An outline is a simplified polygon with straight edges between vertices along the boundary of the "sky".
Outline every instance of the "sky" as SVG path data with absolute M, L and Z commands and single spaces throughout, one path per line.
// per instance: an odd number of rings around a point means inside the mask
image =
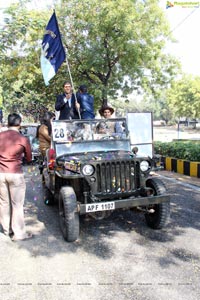
M 12 3 L 17 2 L 17 0 L 0 0 L 0 8 L 4 7 L 4 8 L 8 6 Z M 47 1 L 45 0 L 32 0 L 32 1 L 36 7 L 38 6 L 42 6 L 42 3 L 45 7 L 47 3 Z M 53 0 L 49 0 L 48 2 L 53 2 Z
M 199 33 L 200 23 L 200 6 L 198 8 L 187 8 L 176 5 L 167 9 L 166 10 L 166 5 L 167 1 L 160 1 L 160 5 L 164 12 L 170 24 L 173 36 L 177 41 L 176 43 L 170 43 L 168 46 L 168 51 L 174 55 L 179 58 L 182 64 L 182 68 L 184 72 L 200 76 L 200 37 Z M 194 0 L 185 0 L 187 2 L 199 2 Z M 184 0 L 175 0 L 178 2 L 183 2 Z M 171 1 L 173 4 L 175 1 Z
M 199 33 L 200 23 L 200 6 L 197 8 L 184 8 L 180 6 L 176 5 L 167 9 L 166 8 L 167 0 L 161 0 L 160 5 L 170 24 L 171 30 L 176 42 L 168 44 L 167 51 L 177 57 L 181 62 L 182 66 L 182 70 L 187 73 L 200 76 L 200 37 Z M 0 0 L 0 15 L 3 7 L 4 8 L 17 0 Z M 32 0 L 37 8 L 42 3 L 46 4 L 46 0 Z M 176 2 L 198 2 L 198 0 L 176 0 Z M 172 5 L 175 1 L 171 1 Z M 53 1 L 48 2 L 54 2 Z

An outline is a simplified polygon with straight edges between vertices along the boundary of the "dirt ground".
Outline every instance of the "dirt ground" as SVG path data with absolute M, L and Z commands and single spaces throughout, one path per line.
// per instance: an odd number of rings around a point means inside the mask
M 173 140 L 174 139 L 183 139 L 200 140 L 200 124 L 197 125 L 199 126 L 195 129 L 193 129 L 190 127 L 181 126 L 179 129 L 175 126 L 154 126 L 153 129 L 153 137 L 154 141 L 158 141 L 169 142 Z

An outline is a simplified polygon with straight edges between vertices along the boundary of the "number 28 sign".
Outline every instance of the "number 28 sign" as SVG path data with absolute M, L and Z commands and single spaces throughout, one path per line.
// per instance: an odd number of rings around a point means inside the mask
M 64 122 L 57 122 L 59 123 L 53 122 L 52 125 L 52 129 L 53 141 L 66 141 L 67 139 L 66 123 Z

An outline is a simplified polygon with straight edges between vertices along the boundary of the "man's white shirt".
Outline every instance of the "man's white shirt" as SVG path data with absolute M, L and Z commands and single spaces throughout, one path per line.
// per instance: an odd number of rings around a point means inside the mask
M 67 99 L 65 96 L 64 101 L 66 104 L 68 100 L 69 107 L 71 107 L 71 98 Z

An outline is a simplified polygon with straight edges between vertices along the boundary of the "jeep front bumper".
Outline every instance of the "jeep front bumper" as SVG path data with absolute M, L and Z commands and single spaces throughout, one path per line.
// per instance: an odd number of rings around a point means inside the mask
M 81 204 L 79 203 L 77 208 L 80 215 L 96 211 L 113 210 L 125 208 L 142 207 L 148 206 L 151 205 L 158 204 L 166 202 L 170 202 L 170 196 L 166 194 L 167 195 L 163 195 L 144 197 L 137 197 L 132 198 L 115 200 L 111 201 L 97 202 L 86 204 Z M 88 212 L 88 207 L 92 207 L 91 208 Z

